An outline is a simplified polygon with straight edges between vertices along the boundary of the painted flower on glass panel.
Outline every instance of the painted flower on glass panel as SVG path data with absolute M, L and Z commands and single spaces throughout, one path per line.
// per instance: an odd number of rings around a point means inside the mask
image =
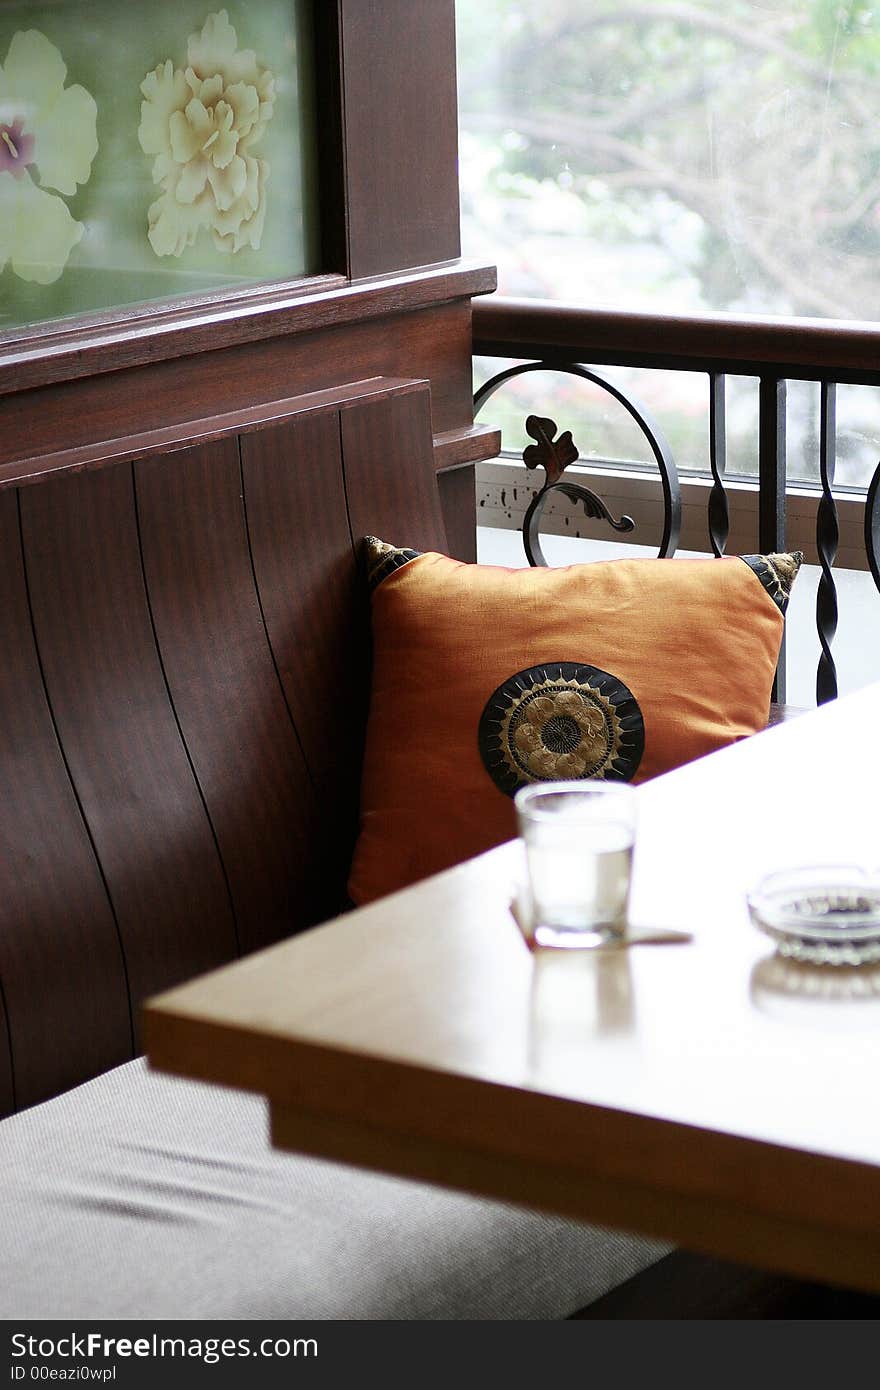
M 85 227 L 73 218 L 62 195 L 71 196 L 88 181 L 98 146 L 96 131 L 97 108 L 93 97 L 80 85 L 65 87 L 67 68 L 60 52 L 40 30 L 16 32 L 0 70 L 0 272 L 10 261 L 13 272 L 23 280 L 47 285 L 61 278 L 71 251 L 81 238 Z
M 144 98 L 138 135 L 143 152 L 154 156 L 153 181 L 163 190 L 148 212 L 148 238 L 157 256 L 178 255 L 194 243 L 202 227 L 211 232 L 216 248 L 232 254 L 244 247 L 260 248 L 265 217 L 269 163 L 253 153 L 274 112 L 275 76 L 259 64 L 253 50 L 239 50 L 237 35 L 225 9 L 208 17 L 200 32 L 189 36 L 186 69 L 175 67 L 170 57 L 146 75 L 141 87 Z

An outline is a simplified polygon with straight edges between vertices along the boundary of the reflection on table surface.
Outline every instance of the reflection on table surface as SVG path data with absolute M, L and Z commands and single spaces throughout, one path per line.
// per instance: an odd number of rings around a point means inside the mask
M 589 1045 L 597 1040 L 632 1032 L 635 1020 L 635 1003 L 633 977 L 628 952 L 570 951 L 539 950 L 534 953 L 530 998 L 529 1029 L 529 1064 L 536 1084 L 550 1067 L 556 1080 L 576 1069 L 583 1070 L 589 1055 Z
M 750 979 L 750 995 L 753 1003 L 762 1013 L 802 1028 L 816 1028 L 844 1031 L 880 1028 L 880 965 L 842 966 L 817 966 L 790 960 L 774 952 L 755 962 Z

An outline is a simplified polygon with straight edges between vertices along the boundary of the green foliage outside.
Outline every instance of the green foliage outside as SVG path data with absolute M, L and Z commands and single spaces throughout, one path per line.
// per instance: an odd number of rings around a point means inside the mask
M 785 3 L 654 0 L 616 4 L 550 0 L 538 6 L 518 0 L 458 0 L 462 133 L 489 153 L 486 185 L 510 203 L 546 199 L 560 189 L 570 196 L 571 223 L 597 240 L 665 248 L 670 288 L 686 276 L 695 283 L 700 308 L 849 318 L 880 318 L 880 278 L 875 271 L 880 242 L 880 127 L 876 87 L 880 58 L 880 15 L 856 0 L 789 0 Z
M 880 320 L 880 100 L 880 12 L 859 0 L 687 0 L 543 0 L 458 0 L 463 229 L 467 253 L 498 263 L 501 292 L 649 312 L 722 312 Z M 627 374 L 665 429 L 682 466 L 707 467 L 705 380 L 666 373 Z M 869 478 L 880 452 L 878 398 L 871 388 L 841 388 L 838 410 L 838 482 L 859 486 Z M 552 398 L 586 454 L 645 460 L 646 454 L 627 422 L 584 396 L 583 389 L 563 381 Z M 798 384 L 790 389 L 789 476 L 813 480 L 818 474 L 817 388 Z M 731 378 L 728 395 L 730 468 L 748 474 L 756 467 L 755 383 Z M 505 444 L 519 449 L 521 409 L 549 408 L 545 378 L 543 399 L 534 384 L 512 387 L 490 407 L 509 426 Z

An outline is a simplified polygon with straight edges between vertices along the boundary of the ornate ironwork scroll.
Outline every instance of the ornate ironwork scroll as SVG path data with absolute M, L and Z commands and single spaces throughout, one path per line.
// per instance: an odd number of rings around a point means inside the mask
M 547 566 L 540 543 L 539 528 L 545 505 L 552 492 L 559 492 L 575 503 L 581 504 L 587 517 L 605 520 L 615 531 L 626 533 L 634 529 L 634 520 L 626 514 L 616 521 L 603 501 L 597 494 L 582 485 L 563 480 L 564 469 L 579 458 L 570 430 L 556 438 L 557 424 L 550 418 L 530 415 L 525 422 L 526 432 L 537 442 L 523 450 L 523 461 L 530 470 L 540 466 L 545 469 L 546 481 L 527 508 L 523 525 L 523 536 L 526 555 L 531 566 Z
M 626 515 L 616 522 L 603 501 L 587 487 L 563 478 L 564 469 L 580 456 L 568 430 L 556 438 L 557 424 L 547 417 L 532 415 L 527 418 L 526 429 L 535 444 L 526 447 L 522 458 L 528 467 L 544 466 L 548 479 L 533 499 L 524 518 L 523 533 L 526 555 L 531 566 L 547 565 L 540 546 L 539 529 L 545 505 L 551 492 L 560 492 L 574 503 L 583 505 L 587 517 L 602 518 L 618 532 L 632 532 L 634 521 Z M 578 364 L 538 361 L 516 365 L 494 375 L 474 395 L 474 416 L 499 388 L 519 375 L 535 371 L 560 371 L 587 380 L 607 392 L 627 410 L 647 440 L 659 469 L 664 501 L 664 527 L 658 554 L 662 557 L 674 555 L 678 544 L 681 526 L 681 491 L 674 459 L 662 432 L 647 410 L 606 377 Z
M 824 380 L 821 384 L 820 413 L 820 477 L 822 492 L 816 515 L 816 542 L 821 569 L 816 602 L 816 624 L 822 651 L 817 668 L 816 687 L 817 705 L 836 698 L 838 692 L 836 668 L 830 647 L 837 629 L 838 615 L 837 593 L 832 568 L 838 550 L 839 526 L 836 504 L 832 491 L 836 457 L 836 386 Z

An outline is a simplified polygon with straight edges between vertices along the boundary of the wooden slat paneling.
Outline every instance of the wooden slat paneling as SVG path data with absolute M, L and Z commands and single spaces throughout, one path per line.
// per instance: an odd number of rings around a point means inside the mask
M 66 758 L 103 870 L 119 928 L 133 1002 L 136 1034 L 140 1001 L 168 983 L 185 979 L 235 956 L 237 947 L 229 898 L 214 838 L 172 709 L 155 644 L 141 566 L 131 466 L 125 465 L 21 491 L 21 509 L 33 614 L 50 699 Z
M 11 1036 L 2 991 L 0 989 L 0 1118 L 12 1112 L 15 1106 L 12 1066 L 10 1043 Z
M 95 857 L 64 763 L 46 699 L 31 623 L 21 551 L 17 493 L 11 491 L 0 496 L 0 854 L 0 969 L 13 1051 L 16 1103 L 27 1106 L 132 1056 L 128 992 L 117 930 Z M 10 1103 L 9 1062 L 5 1022 L 0 1022 L 0 1107 Z M 58 586 L 65 588 L 70 579 L 63 565 Z
M 447 541 L 433 459 L 431 424 L 431 394 L 425 386 L 372 403 L 341 409 L 341 430 L 344 470 L 352 536 L 357 544 L 364 535 L 372 534 L 395 545 L 423 550 L 447 550 Z
M 369 684 L 367 596 L 355 560 L 347 516 L 342 470 L 338 411 L 332 411 L 275 429 L 241 437 L 245 503 L 254 567 L 266 625 L 284 691 L 300 737 L 317 794 L 322 826 L 318 842 L 325 847 L 327 881 L 333 886 L 325 906 L 327 915 L 339 908 L 339 886 L 345 882 L 356 831 L 358 790 Z
M 321 876 L 314 835 L 316 812 L 314 792 L 273 661 L 255 588 L 244 513 L 238 443 L 228 439 L 168 458 L 138 462 L 135 471 L 145 571 L 159 644 L 175 709 L 213 823 L 231 889 L 242 951 L 251 951 L 313 920 L 312 883 Z

